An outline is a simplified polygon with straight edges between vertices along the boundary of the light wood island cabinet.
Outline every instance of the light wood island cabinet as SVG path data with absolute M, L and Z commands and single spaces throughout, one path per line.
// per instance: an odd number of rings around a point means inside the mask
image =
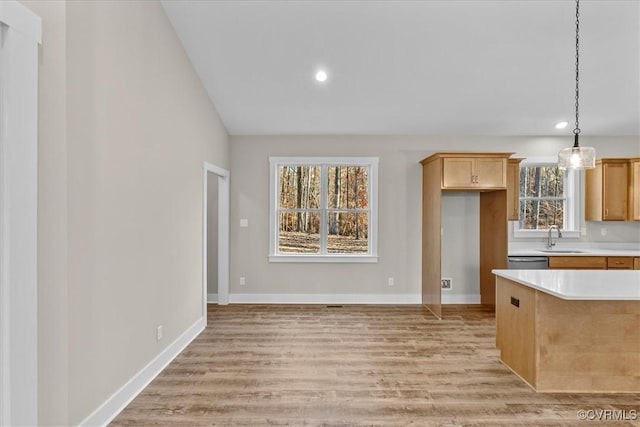
M 596 161 L 596 168 L 590 169 L 586 171 L 585 199 L 585 219 L 588 221 L 623 221 L 627 220 L 628 214 L 628 197 L 629 193 L 628 182 L 629 159 L 601 159 Z
M 631 271 L 562 271 L 536 270 L 535 273 L 515 270 L 496 271 L 496 345 L 500 352 L 500 360 L 538 392 L 623 393 L 640 393 L 640 301 L 637 288 L 638 273 Z

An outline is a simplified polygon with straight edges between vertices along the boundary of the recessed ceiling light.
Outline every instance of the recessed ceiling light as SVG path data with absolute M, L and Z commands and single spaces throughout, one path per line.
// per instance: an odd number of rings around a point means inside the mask
M 322 70 L 319 70 L 315 75 L 315 79 L 319 82 L 324 82 L 327 80 L 327 76 L 328 77 L 326 72 Z
M 555 127 L 557 129 L 563 129 L 567 127 L 568 126 L 568 122 L 564 121 L 556 124 Z

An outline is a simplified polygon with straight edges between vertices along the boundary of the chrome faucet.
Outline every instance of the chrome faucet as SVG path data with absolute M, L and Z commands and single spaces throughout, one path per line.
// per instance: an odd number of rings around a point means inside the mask
M 547 248 L 550 249 L 557 244 L 554 242 L 552 236 L 552 232 L 555 228 L 556 232 L 557 230 L 558 238 L 562 238 L 562 234 L 561 231 L 557 225 L 554 224 L 549 227 L 548 234 Z

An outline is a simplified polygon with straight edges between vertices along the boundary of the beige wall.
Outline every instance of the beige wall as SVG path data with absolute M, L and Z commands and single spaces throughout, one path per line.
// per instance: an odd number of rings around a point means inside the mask
M 202 162 L 229 168 L 227 133 L 158 2 L 144 1 L 59 2 L 27 1 L 23 2 L 43 18 L 44 30 L 40 72 L 39 201 L 40 344 L 39 415 L 41 424 L 77 424 L 98 407 L 201 316 L 202 273 Z M 164 339 L 156 343 L 155 326 L 164 325 Z
M 231 242 L 230 293 L 279 294 L 415 294 L 419 293 L 421 277 L 420 253 L 421 249 L 421 171 L 420 160 L 436 151 L 498 151 L 515 152 L 518 157 L 555 156 L 559 149 L 571 143 L 570 138 L 494 137 L 362 137 L 355 136 L 335 137 L 307 136 L 240 136 L 231 138 Z M 268 262 L 268 221 L 269 215 L 268 156 L 379 156 L 379 262 L 375 264 L 301 264 Z M 455 238 L 444 245 L 443 259 L 459 259 L 458 265 L 445 265 L 444 273 L 454 277 L 454 287 L 461 282 L 456 277 L 467 277 L 478 262 L 476 252 L 465 247 L 467 241 Z M 637 156 L 640 152 L 639 138 L 584 138 L 582 144 L 595 146 L 600 157 Z M 461 195 L 457 200 L 447 200 L 444 206 L 445 223 L 451 222 L 474 232 L 469 220 L 459 216 L 459 209 L 463 207 L 477 216 L 478 208 L 474 206 L 473 195 Z M 620 240 L 640 241 L 640 223 L 620 225 L 626 232 L 617 234 Z M 249 218 L 250 228 L 238 228 L 239 218 Z M 395 287 L 387 286 L 387 277 L 395 277 Z M 239 286 L 240 276 L 246 277 L 246 286 Z M 459 292 L 466 293 L 470 291 L 463 288 Z

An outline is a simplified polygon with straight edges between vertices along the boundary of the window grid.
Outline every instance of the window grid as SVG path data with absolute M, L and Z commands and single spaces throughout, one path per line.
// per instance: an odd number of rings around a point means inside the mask
M 357 258 L 377 257 L 376 250 L 376 243 L 377 220 L 376 216 L 377 166 L 377 158 L 328 158 L 324 159 L 302 158 L 271 158 L 271 187 L 273 193 L 271 199 L 276 207 L 271 209 L 270 229 L 271 227 L 270 258 L 307 258 L 311 257 L 322 258 L 350 257 Z M 292 168 L 303 167 L 307 168 L 320 167 L 320 188 L 319 207 L 309 208 L 281 208 L 281 191 L 280 170 L 287 167 Z M 320 219 L 319 229 L 320 245 L 319 251 L 311 253 L 281 252 L 280 247 L 281 213 L 307 213 L 319 215 Z M 329 207 L 329 199 L 330 193 L 329 186 L 330 174 L 329 169 L 335 167 L 349 167 L 364 168 L 363 174 L 367 177 L 366 190 L 367 208 L 347 207 L 341 207 L 336 203 L 336 207 Z M 362 229 L 356 218 L 354 227 L 365 232 L 367 241 L 366 252 L 337 252 L 329 249 L 330 235 L 330 216 L 337 213 L 346 214 L 361 214 L 366 215 L 367 222 L 366 229 Z
M 563 207 L 562 214 L 562 231 L 571 231 L 575 230 L 579 221 L 577 218 L 579 200 L 577 199 L 579 192 L 575 187 L 580 185 L 579 176 L 574 171 L 565 170 L 562 183 L 563 192 L 562 196 L 547 196 L 543 197 L 533 196 L 527 196 L 522 192 L 526 190 L 526 183 L 520 182 L 520 220 L 516 224 L 516 231 L 525 232 L 548 231 L 544 228 L 537 228 L 539 218 L 536 218 L 536 228 L 526 228 L 525 210 L 527 201 L 550 202 L 554 203 L 561 202 Z M 549 161 L 524 163 L 520 166 L 523 168 L 553 168 L 557 167 L 557 163 Z

